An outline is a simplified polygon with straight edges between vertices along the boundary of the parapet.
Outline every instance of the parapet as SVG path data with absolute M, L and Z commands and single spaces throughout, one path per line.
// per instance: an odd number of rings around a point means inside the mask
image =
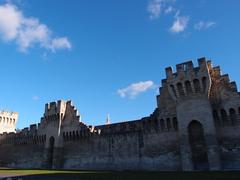
M 66 103 L 62 100 L 60 100 L 56 102 L 52 102 L 45 104 L 45 115 L 50 114 L 55 114 L 60 111 L 62 103 L 63 104 L 64 104 Z
M 194 67 L 193 62 L 191 61 L 187 61 L 183 63 L 177 64 L 176 67 L 176 72 L 173 72 L 173 68 L 171 67 L 169 67 L 165 68 L 166 76 L 167 80 L 169 78 L 173 78 L 173 76 L 176 77 L 180 74 L 183 73 L 188 73 L 193 71 L 197 72 L 200 71 L 207 70 L 207 67 L 211 67 L 211 61 L 206 61 L 206 58 L 204 57 L 198 59 L 198 67 Z

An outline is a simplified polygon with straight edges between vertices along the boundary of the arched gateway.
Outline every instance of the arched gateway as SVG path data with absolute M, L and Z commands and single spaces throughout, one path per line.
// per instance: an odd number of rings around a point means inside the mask
M 208 160 L 207 147 L 204 136 L 204 130 L 202 124 L 198 121 L 194 120 L 189 123 L 188 128 L 189 140 L 191 152 L 192 156 L 191 156 L 194 170 L 209 170 L 209 164 Z

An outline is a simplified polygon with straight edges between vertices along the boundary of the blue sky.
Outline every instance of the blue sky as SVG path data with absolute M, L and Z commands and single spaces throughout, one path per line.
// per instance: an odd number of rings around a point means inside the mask
M 116 122 L 137 119 L 148 115 L 155 110 L 157 89 L 165 75 L 164 68 L 188 60 L 194 60 L 195 65 L 198 58 L 204 56 L 212 60 L 214 65 L 221 65 L 223 73 L 229 73 L 232 80 L 236 80 L 239 87 L 240 83 L 239 71 L 240 65 L 240 25 L 239 21 L 240 15 L 240 0 L 213 0 L 209 1 L 205 0 L 194 1 L 180 0 L 123 0 L 119 1 L 107 0 L 81 0 L 77 1 L 55 0 L 32 1 L 28 0 L 15 0 L 10 1 L 0 0 L 0 41 L 1 81 L 0 108 L 19 112 L 18 128 L 22 128 L 33 123 L 38 123 L 44 111 L 44 104 L 59 99 L 72 100 L 82 116 L 82 120 L 88 124 L 104 124 L 108 113 L 110 114 L 111 122 Z

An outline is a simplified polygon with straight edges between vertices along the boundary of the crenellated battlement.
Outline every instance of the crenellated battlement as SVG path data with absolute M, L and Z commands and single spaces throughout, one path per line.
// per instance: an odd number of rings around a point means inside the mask
M 172 67 L 169 67 L 165 68 L 166 75 L 166 79 L 170 79 L 175 78 L 184 74 L 186 75 L 190 74 L 194 72 L 196 74 L 201 73 L 207 70 L 209 66 L 210 68 L 211 66 L 211 61 L 206 61 L 205 57 L 198 59 L 198 66 L 196 67 L 195 68 L 192 61 L 189 61 L 182 63 L 176 65 L 176 72 L 174 72 Z
M 194 67 L 193 61 L 189 61 L 182 63 L 176 65 L 176 72 L 173 72 L 173 71 L 172 67 L 168 67 L 165 69 L 166 75 L 166 79 L 162 79 L 162 86 L 164 89 L 164 87 L 168 88 L 169 93 L 174 100 L 178 100 L 179 98 L 184 97 L 191 95 L 202 94 L 208 96 L 211 84 L 210 69 L 212 68 L 212 64 L 211 61 L 207 61 L 205 57 L 198 59 L 198 66 Z
M 38 128 L 37 124 L 32 124 L 28 127 L 26 127 L 21 130 L 16 132 L 6 133 L 0 134 L 0 145 L 3 144 L 13 144 L 17 145 L 28 144 L 41 144 L 45 143 L 46 139 L 46 135 L 44 134 L 38 134 Z
M 55 114 L 60 113 L 60 112 L 65 110 L 66 102 L 62 100 L 58 100 L 57 102 L 52 102 L 45 104 L 45 114 L 44 114 L 45 116 Z M 71 102 L 68 102 L 69 105 Z

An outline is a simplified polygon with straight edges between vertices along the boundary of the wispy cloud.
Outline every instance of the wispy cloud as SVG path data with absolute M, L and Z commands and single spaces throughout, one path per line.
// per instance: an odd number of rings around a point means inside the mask
M 149 3 L 147 7 L 147 11 L 148 11 L 150 19 L 152 20 L 157 19 L 160 17 L 161 13 L 169 14 L 170 13 L 174 11 L 174 8 L 170 5 L 176 2 L 174 1 L 176 0 L 152 0 L 150 1 L 149 2 Z
M 149 0 L 148 3 L 147 10 L 149 14 L 149 18 L 152 20 L 156 20 L 160 18 L 161 15 L 166 15 L 171 16 L 173 17 L 173 21 L 171 26 L 169 28 L 169 32 L 171 32 L 173 34 L 178 34 L 185 31 L 189 25 L 190 23 L 190 16 L 188 15 L 180 15 L 180 9 L 182 9 L 177 6 L 177 0 Z M 195 30 L 201 31 L 202 30 L 206 30 L 214 27 L 218 24 L 216 22 L 212 21 L 204 21 L 202 20 L 192 25 L 191 23 L 191 27 L 193 26 Z
M 171 27 L 170 28 L 170 32 L 174 33 L 178 33 L 183 32 L 186 28 L 188 24 L 189 20 L 189 16 L 179 16 L 179 12 L 177 12 L 174 18 L 174 21 Z
M 150 0 L 147 9 L 149 13 L 151 21 L 152 20 L 157 19 L 159 18 L 161 14 L 163 14 L 167 15 L 175 13 L 175 15 L 173 15 L 174 19 L 174 20 L 171 27 L 169 29 L 170 32 L 176 34 L 182 32 L 187 28 L 189 20 L 190 19 L 189 16 L 180 16 L 180 11 L 177 7 L 176 9 L 176 0 Z
M 6 3 L 8 4 L 0 5 L 0 38 L 5 42 L 10 42 L 14 41 L 17 45 L 20 51 L 26 52 L 29 48 L 38 45 L 43 48 L 50 50 L 54 52 L 59 49 L 71 49 L 72 46 L 67 37 L 62 37 L 58 38 L 54 37 L 52 31 L 44 24 L 39 22 L 38 18 L 30 17 L 25 17 L 22 12 L 18 8 L 18 7 L 10 3 Z
M 123 98 L 128 97 L 132 99 L 133 98 L 134 98 L 139 95 L 139 94 L 144 92 L 155 87 L 154 82 L 152 81 L 142 81 L 140 82 L 131 84 L 128 86 L 124 88 L 116 90 L 118 91 L 116 92 L 120 95 L 119 96 Z
M 205 30 L 213 27 L 216 26 L 216 23 L 212 21 L 200 21 L 194 25 L 194 28 L 197 30 Z
M 172 6 L 170 6 L 168 7 L 164 10 L 165 15 L 166 14 L 168 14 L 174 12 L 175 10 Z
M 32 100 L 37 101 L 40 99 L 39 96 L 35 95 L 33 97 L 32 95 Z

